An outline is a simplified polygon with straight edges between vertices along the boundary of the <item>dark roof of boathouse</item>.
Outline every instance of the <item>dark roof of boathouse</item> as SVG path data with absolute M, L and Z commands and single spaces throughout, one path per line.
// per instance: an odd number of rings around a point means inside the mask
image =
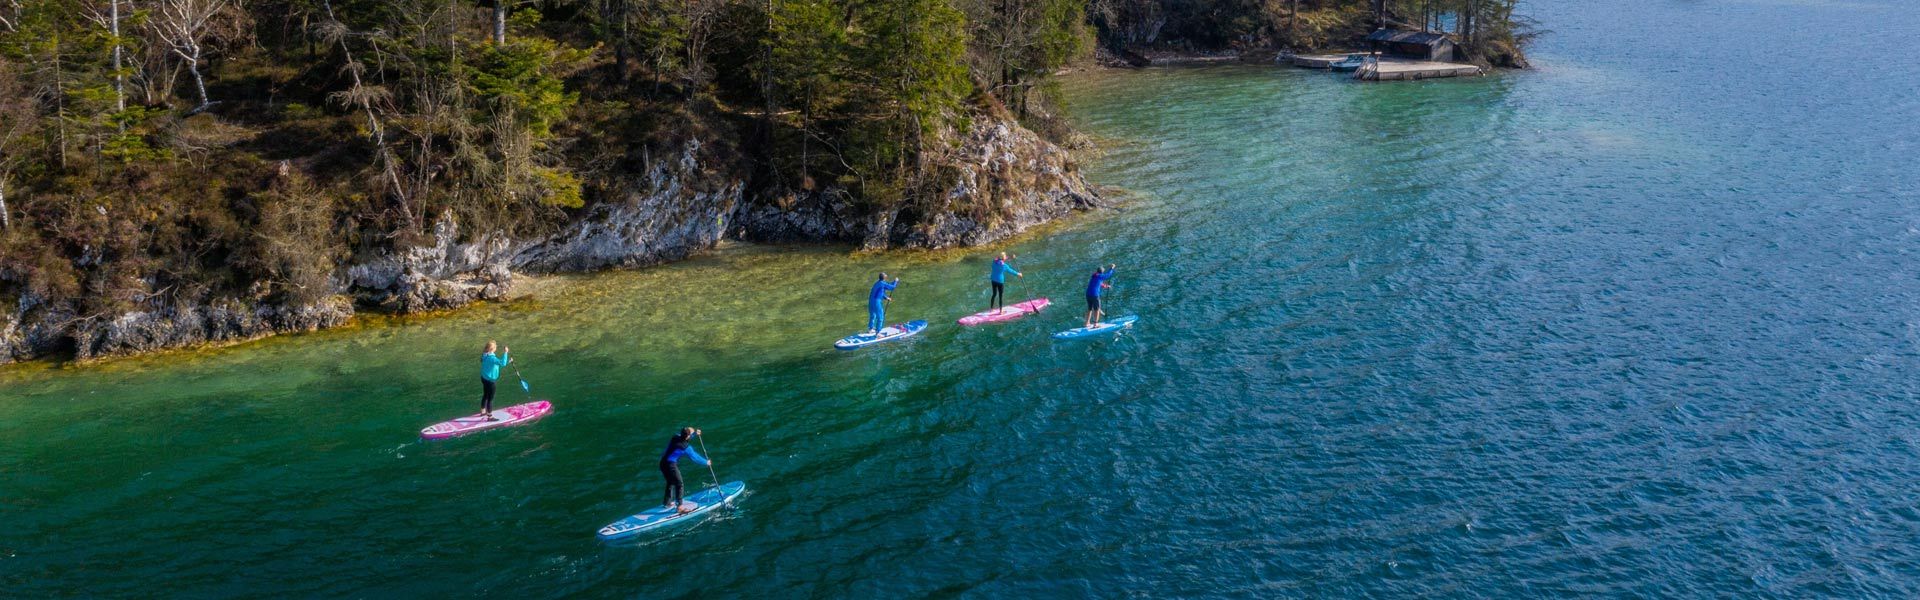
M 1368 41 L 1394 43 L 1420 44 L 1430 46 L 1435 46 L 1445 43 L 1452 43 L 1451 39 L 1442 33 L 1436 33 L 1386 29 L 1378 29 L 1367 37 Z

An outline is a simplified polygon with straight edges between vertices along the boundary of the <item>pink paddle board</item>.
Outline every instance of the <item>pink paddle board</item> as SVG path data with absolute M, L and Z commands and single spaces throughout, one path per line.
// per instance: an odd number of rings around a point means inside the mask
M 421 434 L 424 439 L 444 439 L 479 431 L 526 423 L 544 416 L 551 412 L 552 406 L 549 401 L 542 400 L 493 410 L 495 420 L 489 422 L 484 414 L 477 414 L 435 424 L 422 430 Z
M 1031 314 L 1035 314 L 1050 304 L 1050 300 L 1046 298 L 1038 298 L 1006 306 L 1001 309 L 992 309 L 964 317 L 957 320 L 960 325 L 969 326 L 1013 320 Z

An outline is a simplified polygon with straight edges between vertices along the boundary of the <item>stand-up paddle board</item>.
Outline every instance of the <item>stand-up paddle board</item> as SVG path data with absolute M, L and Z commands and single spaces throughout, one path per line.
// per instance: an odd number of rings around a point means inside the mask
M 907 338 L 917 334 L 926 328 L 928 324 L 926 320 L 915 320 L 906 323 L 890 326 L 883 329 L 876 335 L 863 332 L 840 339 L 834 343 L 835 347 L 842 350 L 851 350 L 873 344 Z
M 597 532 L 600 540 L 614 540 L 628 537 L 675 523 L 689 521 L 720 506 L 730 504 L 745 490 L 744 482 L 734 481 L 705 489 L 684 498 L 679 510 L 662 506 L 657 506 L 604 526 Z
M 1130 315 L 1116 318 L 1109 321 L 1096 323 L 1090 327 L 1081 327 L 1054 333 L 1052 337 L 1056 339 L 1072 339 L 1096 336 L 1117 331 L 1131 327 L 1133 323 L 1137 321 L 1139 317 Z
M 493 410 L 495 420 L 489 422 L 486 415 L 480 414 L 459 418 L 435 424 L 422 430 L 421 434 L 424 439 L 442 439 L 479 431 L 525 423 L 539 418 L 551 412 L 552 406 L 549 401 L 542 400 Z
M 1031 314 L 1035 314 L 1050 304 L 1050 300 L 1046 298 L 1037 298 L 1006 306 L 1000 309 L 992 309 L 960 318 L 957 323 L 964 326 L 971 326 L 1013 320 Z

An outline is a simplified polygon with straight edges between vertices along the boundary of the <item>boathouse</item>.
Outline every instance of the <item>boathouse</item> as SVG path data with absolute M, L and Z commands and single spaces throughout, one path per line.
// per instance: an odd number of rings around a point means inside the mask
M 1373 46 L 1388 55 L 1427 61 L 1444 62 L 1452 62 L 1456 54 L 1456 45 L 1446 34 L 1388 29 L 1379 29 L 1366 38 Z

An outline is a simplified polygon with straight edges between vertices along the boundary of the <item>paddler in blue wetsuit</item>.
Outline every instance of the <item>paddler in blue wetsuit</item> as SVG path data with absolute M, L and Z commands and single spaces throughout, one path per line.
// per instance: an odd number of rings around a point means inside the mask
M 490 339 L 485 346 L 482 359 L 481 379 L 483 388 L 482 412 L 490 422 L 498 419 L 492 416 L 491 403 L 495 395 L 497 381 L 502 367 L 510 363 L 510 348 L 501 348 L 501 352 L 496 355 L 496 342 Z
M 896 288 L 900 281 L 896 276 L 890 283 L 887 279 L 887 274 L 882 271 L 870 290 L 868 302 L 869 322 L 868 334 L 877 335 L 884 324 L 885 302 L 893 300 L 889 293 Z
M 1005 276 L 1011 274 L 1017 277 L 1023 277 L 1023 275 L 1008 264 L 1009 256 L 1006 252 L 1002 252 L 992 263 L 990 273 L 991 292 L 989 305 L 990 309 L 1000 309 L 1003 313 L 1004 307 Z
M 1111 284 L 1105 283 L 1115 275 L 1116 265 L 1110 264 L 1104 269 L 1096 269 L 1091 276 L 1086 292 L 1087 309 L 1085 327 L 1092 327 L 1104 314 L 1101 308 L 1101 296 L 1103 290 L 1111 288 Z
M 678 460 L 684 456 L 703 466 L 711 466 L 713 463 L 695 451 L 690 443 L 691 437 L 702 434 L 700 430 L 692 427 L 685 427 L 671 439 L 660 459 L 659 467 L 665 479 L 666 487 L 663 507 L 677 510 L 681 513 L 688 512 L 696 507 L 681 506 L 684 486 L 678 466 Z

